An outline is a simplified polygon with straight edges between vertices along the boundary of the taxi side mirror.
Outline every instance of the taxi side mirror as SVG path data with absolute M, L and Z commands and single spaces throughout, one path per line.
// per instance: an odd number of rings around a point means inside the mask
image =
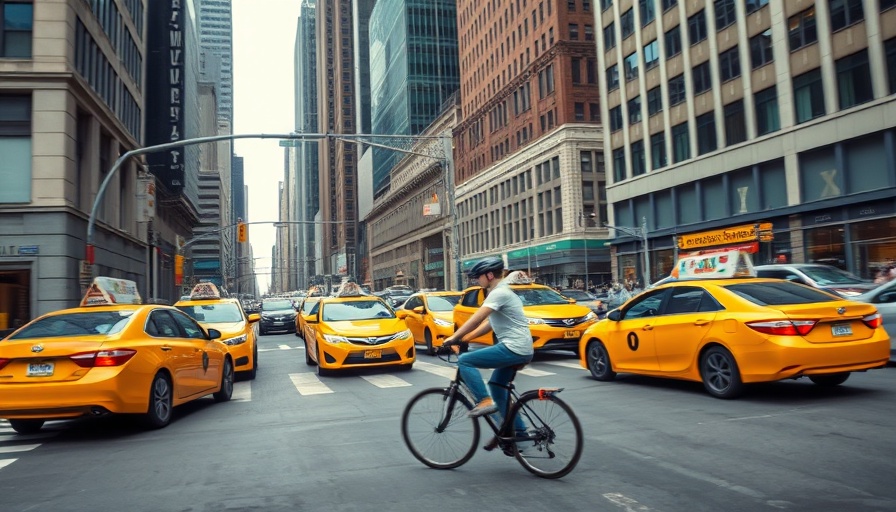
M 614 309 L 608 313 L 606 318 L 612 321 L 619 321 L 621 318 L 621 313 L 618 309 Z
M 317 314 L 313 314 L 305 317 L 305 322 L 308 324 L 314 324 L 319 323 L 319 317 Z
M 414 308 L 413 307 L 413 311 L 418 314 L 422 314 L 426 311 L 425 310 L 423 306 L 418 306 Z
M 222 333 L 218 330 L 217 329 L 210 328 L 207 332 L 209 339 L 212 340 L 218 339 L 222 337 Z
M 399 309 L 395 311 L 396 317 L 403 320 L 407 317 L 408 313 L 408 311 L 404 309 Z
M 261 318 L 259 313 L 253 313 L 248 315 L 248 320 L 250 323 L 254 323 L 260 321 Z

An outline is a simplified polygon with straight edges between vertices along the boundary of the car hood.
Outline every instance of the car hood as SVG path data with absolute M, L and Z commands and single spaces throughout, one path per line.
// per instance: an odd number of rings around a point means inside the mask
M 293 309 L 284 309 L 280 310 L 265 310 L 260 312 L 264 316 L 283 316 L 295 314 L 297 312 Z
M 407 329 L 405 322 L 403 320 L 395 318 L 388 319 L 377 319 L 363 320 L 341 321 L 330 321 L 325 323 L 331 333 L 344 336 L 373 336 L 391 334 Z
M 224 338 L 241 334 L 245 332 L 245 327 L 244 322 L 240 321 L 241 322 L 199 322 L 206 330 L 211 329 L 216 329 L 222 333 L 222 338 Z
M 523 309 L 527 317 L 548 319 L 565 318 L 576 318 L 585 316 L 592 312 L 590 308 L 581 305 L 577 304 L 543 305 L 524 306 Z

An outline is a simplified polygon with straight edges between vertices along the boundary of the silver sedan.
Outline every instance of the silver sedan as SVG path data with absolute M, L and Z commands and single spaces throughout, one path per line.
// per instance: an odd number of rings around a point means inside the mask
M 891 349 L 890 362 L 896 361 L 896 280 L 894 280 L 883 284 L 869 291 L 857 296 L 851 297 L 851 300 L 874 304 L 883 318 L 883 325 L 888 334 L 891 336 Z

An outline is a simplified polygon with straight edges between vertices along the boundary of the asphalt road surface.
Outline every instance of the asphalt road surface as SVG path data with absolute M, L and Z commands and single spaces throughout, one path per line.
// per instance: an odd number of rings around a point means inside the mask
M 896 511 L 896 367 L 856 374 L 839 388 L 819 388 L 804 379 L 750 387 L 745 397 L 731 402 L 710 398 L 698 384 L 622 375 L 613 383 L 596 382 L 569 353 L 542 353 L 515 381 L 520 390 L 540 387 L 565 387 L 560 396 L 576 410 L 585 430 L 585 452 L 576 470 L 560 480 L 544 480 L 529 474 L 514 460 L 498 452 L 479 451 L 464 467 L 446 472 L 426 468 L 412 457 L 401 440 L 399 419 L 407 399 L 424 388 L 444 385 L 452 368 L 435 358 L 421 353 L 412 372 L 357 371 L 319 379 L 305 363 L 302 340 L 290 334 L 261 337 L 257 380 L 237 382 L 232 402 L 215 405 L 210 397 L 178 408 L 173 423 L 163 430 L 149 431 L 122 417 L 49 423 L 40 434 L 21 437 L 0 421 L 0 511 L 40 511 L 456 511 L 620 511 L 627 512 L 720 511 Z

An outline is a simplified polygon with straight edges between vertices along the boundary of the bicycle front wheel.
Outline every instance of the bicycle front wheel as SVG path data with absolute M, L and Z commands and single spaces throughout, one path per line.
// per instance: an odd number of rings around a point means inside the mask
M 537 393 L 522 397 L 514 407 L 516 416 L 521 418 L 527 427 L 527 439 L 516 442 L 513 449 L 516 458 L 526 470 L 540 477 L 552 479 L 563 477 L 575 468 L 583 452 L 583 435 L 580 422 L 570 407 L 556 396 L 549 395 L 539 398 Z
M 467 462 L 474 454 L 479 441 L 480 431 L 477 419 L 468 417 L 468 413 L 473 407 L 467 398 L 458 392 L 449 400 L 447 388 L 431 388 L 418 393 L 409 401 L 402 415 L 401 426 L 403 439 L 414 457 L 429 467 L 437 469 L 450 469 L 458 467 Z

